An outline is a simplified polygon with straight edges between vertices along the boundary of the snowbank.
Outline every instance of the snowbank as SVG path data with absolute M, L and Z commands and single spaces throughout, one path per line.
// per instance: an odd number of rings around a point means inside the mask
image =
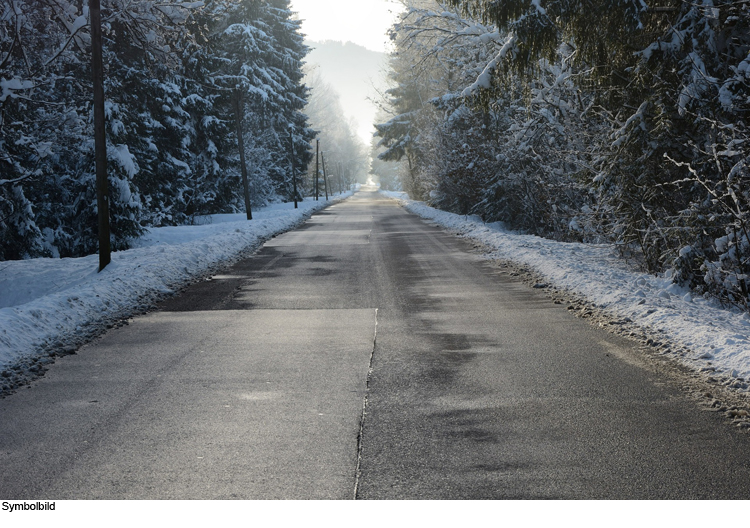
M 74 349 L 86 340 L 131 314 L 146 310 L 165 295 L 258 247 L 268 238 L 290 229 L 330 203 L 306 200 L 295 210 L 292 204 L 277 204 L 255 213 L 253 222 L 246 221 L 243 215 L 218 215 L 206 219 L 203 225 L 151 229 L 131 250 L 113 253 L 112 263 L 101 273 L 97 273 L 98 259 L 96 255 L 75 259 L 40 259 L 0 262 L 0 372 L 22 363 L 33 372 L 38 358 L 57 354 L 60 347 Z M 409 210 L 459 234 L 476 240 L 493 249 L 486 257 L 513 261 L 531 267 L 553 285 L 585 298 L 610 315 L 627 320 L 689 350 L 687 355 L 676 355 L 677 359 L 694 369 L 715 372 L 739 389 L 746 389 L 750 374 L 750 316 L 724 309 L 711 300 L 696 296 L 672 283 L 668 277 L 657 277 L 632 270 L 609 246 L 562 243 L 536 237 L 511 233 L 498 224 L 484 224 L 479 219 L 447 213 L 407 199 L 405 194 L 381 191 L 385 195 L 397 199 Z
M 271 205 L 253 214 L 253 221 L 247 221 L 244 214 L 211 216 L 203 219 L 203 225 L 155 228 L 138 240 L 133 249 L 112 253 L 112 264 L 97 274 L 98 256 L 60 259 L 40 259 L 0 262 L 0 371 L 46 352 L 51 345 L 73 347 L 120 319 L 148 308 L 158 299 L 221 265 L 228 264 L 250 249 L 256 248 L 272 236 L 291 229 L 315 212 L 350 195 L 346 193 L 327 202 L 306 199 L 295 210 L 292 203 Z
M 409 200 L 405 193 L 380 191 L 385 195 L 398 200 L 408 210 L 466 237 L 473 239 L 493 249 L 486 257 L 513 261 L 531 267 L 553 285 L 585 298 L 610 315 L 629 320 L 638 326 L 653 332 L 659 332 L 662 337 L 689 350 L 687 355 L 676 358 L 693 369 L 715 372 L 728 378 L 727 383 L 738 389 L 746 389 L 750 374 L 750 315 L 724 309 L 713 300 L 693 295 L 690 291 L 673 283 L 669 277 L 659 277 L 634 271 L 615 252 L 612 246 L 557 242 L 534 236 L 516 234 L 506 230 L 499 224 L 485 224 L 478 218 L 461 216 L 434 209 L 420 202 Z

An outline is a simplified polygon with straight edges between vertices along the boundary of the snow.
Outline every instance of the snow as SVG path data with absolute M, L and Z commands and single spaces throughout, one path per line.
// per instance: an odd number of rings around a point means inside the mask
M 489 89 L 491 86 L 491 81 L 493 73 L 507 54 L 513 50 L 517 42 L 516 36 L 510 35 L 496 55 L 486 66 L 482 72 L 473 84 L 463 90 L 462 96 L 468 97 L 476 93 L 481 89 Z
M 87 25 L 88 22 L 87 17 L 83 16 L 78 16 L 75 20 L 73 24 L 70 29 L 71 33 L 75 33 L 76 32 L 83 27 Z
M 124 144 L 120 144 L 109 147 L 108 151 L 108 157 L 116 162 L 126 173 L 131 179 L 139 170 L 134 157 L 130 152 L 128 146 Z
M 37 259 L 0 262 L 0 370 L 40 354 L 49 343 L 75 342 L 89 327 L 106 325 L 140 311 L 165 295 L 198 278 L 203 277 L 274 235 L 290 229 L 331 202 L 301 201 L 296 211 L 291 203 L 275 204 L 253 213 L 254 219 L 248 222 L 243 214 L 210 216 L 199 220 L 199 225 L 155 228 L 136 241 L 134 249 L 112 253 L 112 264 L 97 274 L 98 255 L 72 259 Z M 675 358 L 696 370 L 712 370 L 727 377 L 750 379 L 750 316 L 725 309 L 673 283 L 669 276 L 653 276 L 630 269 L 611 246 L 558 242 L 508 231 L 499 223 L 486 225 L 479 219 L 440 211 L 408 199 L 404 193 L 380 191 L 386 195 L 399 200 L 407 209 L 460 235 L 474 239 L 492 249 L 486 257 L 513 261 L 534 268 L 549 284 L 583 297 L 611 316 L 629 320 L 641 327 L 689 350 L 685 356 L 675 354 Z
M 549 284 L 584 298 L 608 315 L 629 321 L 641 328 L 688 350 L 685 355 L 673 352 L 675 359 L 697 371 L 712 372 L 730 379 L 750 380 L 750 315 L 723 308 L 714 301 L 694 294 L 673 282 L 669 275 L 655 276 L 636 271 L 617 255 L 613 246 L 558 242 L 534 236 L 517 234 L 503 228 L 501 224 L 486 224 L 476 217 L 468 217 L 437 210 L 422 203 L 408 199 L 405 193 L 380 191 L 385 195 L 398 200 L 408 210 L 460 235 L 477 241 L 492 249 L 485 258 L 508 260 L 530 267 L 543 277 Z
M 12 98 L 17 98 L 15 91 L 26 90 L 33 88 L 35 84 L 31 81 L 26 81 L 16 78 L 12 78 L 8 80 L 4 78 L 0 78 L 0 103 L 5 102 L 8 96 Z
M 532 4 L 536 9 L 539 14 L 539 15 L 544 16 L 546 15 L 546 10 L 541 6 L 540 1 L 541 0 L 532 0 Z
M 112 263 L 98 274 L 98 255 L 76 258 L 53 259 L 47 258 L 0 262 L 0 371 L 45 352 L 44 348 L 51 344 L 79 343 L 81 338 L 90 328 L 110 324 L 146 308 L 165 295 L 235 260 L 249 249 L 259 247 L 264 241 L 297 225 L 316 211 L 351 194 L 347 192 L 328 201 L 304 200 L 295 210 L 293 203 L 274 204 L 253 213 L 253 221 L 247 221 L 244 213 L 203 217 L 198 223 L 203 225 L 153 228 L 135 242 L 133 249 L 112 253 Z

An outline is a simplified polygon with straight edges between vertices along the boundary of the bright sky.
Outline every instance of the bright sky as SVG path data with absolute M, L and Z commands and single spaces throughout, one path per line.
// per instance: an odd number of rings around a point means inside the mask
M 402 4 L 389 0 L 291 0 L 292 10 L 297 12 L 303 21 L 302 29 L 309 40 L 320 42 L 330 40 L 346 42 L 350 41 L 374 51 L 385 52 L 388 39 L 385 33 L 393 23 L 395 14 L 402 9 Z

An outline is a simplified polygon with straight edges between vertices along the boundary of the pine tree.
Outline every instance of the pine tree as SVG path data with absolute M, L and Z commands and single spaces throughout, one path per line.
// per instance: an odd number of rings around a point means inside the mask
M 307 50 L 299 33 L 299 23 L 292 20 L 287 2 L 246 1 L 227 6 L 226 16 L 220 20 L 209 37 L 208 45 L 213 55 L 213 68 L 209 66 L 208 78 L 215 93 L 214 107 L 223 111 L 221 119 L 233 122 L 232 111 L 234 98 L 240 97 L 246 159 L 250 176 L 253 204 L 261 205 L 280 197 L 291 199 L 292 186 L 289 159 L 289 125 L 294 124 L 296 161 L 297 167 L 304 167 L 311 158 L 309 143 L 313 136 L 302 110 L 306 104 L 307 90 L 302 83 L 302 62 Z M 220 176 L 223 181 L 217 188 L 217 203 L 240 205 L 236 198 L 242 195 L 238 154 L 234 154 L 231 169 Z
M 254 107 L 254 113 L 274 130 L 266 136 L 265 141 L 270 154 L 270 163 L 268 175 L 276 187 L 278 194 L 288 200 L 292 199 L 293 185 L 291 181 L 289 131 L 292 130 L 294 159 L 294 164 L 298 171 L 313 159 L 310 144 L 316 133 L 309 127 L 307 117 L 303 112 L 309 96 L 309 89 L 303 84 L 304 72 L 304 59 L 310 49 L 303 43 L 303 36 L 300 31 L 300 21 L 293 20 L 289 0 L 269 0 L 264 19 L 273 43 L 263 62 L 265 67 L 263 74 L 271 83 L 273 95 L 269 104 Z
M 201 3 L 105 0 L 102 7 L 106 81 L 106 126 L 113 249 L 123 249 L 148 226 L 189 222 L 193 216 L 242 209 L 237 143 L 232 124 L 232 96 L 242 90 L 245 151 L 251 165 L 256 205 L 292 195 L 289 155 L 289 124 L 295 128 L 296 167 L 304 167 L 311 157 L 309 143 L 314 135 L 303 112 L 308 94 L 302 80 L 302 63 L 307 50 L 286 1 L 246 0 L 238 3 L 227 0 L 209 0 Z M 97 252 L 97 236 L 91 103 L 90 45 L 87 6 L 75 0 L 15 0 L 0 6 L 0 163 L 0 238 L 5 244 L 0 258 L 20 258 L 44 255 L 78 256 Z
M 11 6 L 6 3 L 0 35 L 4 53 L 0 68 L 3 87 L 1 128 L 3 132 L 1 163 L 6 163 L 11 181 L 23 186 L 23 194 L 31 202 L 35 222 L 43 236 L 44 247 L 55 256 L 77 256 L 95 252 L 97 248 L 96 206 L 94 198 L 90 60 L 87 6 L 78 2 L 35 0 L 18 0 Z M 110 96 L 107 101 L 113 245 L 115 249 L 127 247 L 130 240 L 142 232 L 143 206 L 135 178 L 142 168 L 138 158 L 142 152 L 143 122 L 154 121 L 144 109 L 145 103 L 135 96 L 155 77 L 153 66 L 157 61 L 148 54 L 157 49 L 167 56 L 166 43 L 184 17 L 185 8 L 165 3 L 156 6 L 149 2 L 121 2 L 113 0 L 104 5 L 105 52 L 110 70 L 106 88 Z M 38 247 L 42 242 L 29 243 L 29 248 Z

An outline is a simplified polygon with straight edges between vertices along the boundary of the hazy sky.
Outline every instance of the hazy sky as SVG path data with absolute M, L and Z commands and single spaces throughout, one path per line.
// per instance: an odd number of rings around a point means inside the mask
M 302 29 L 309 40 L 316 41 L 332 40 L 345 42 L 350 41 L 374 51 L 386 52 L 386 43 L 388 39 L 385 33 L 394 21 L 394 13 L 400 11 L 402 5 L 389 0 L 291 0 L 292 9 L 298 13 L 303 22 Z

